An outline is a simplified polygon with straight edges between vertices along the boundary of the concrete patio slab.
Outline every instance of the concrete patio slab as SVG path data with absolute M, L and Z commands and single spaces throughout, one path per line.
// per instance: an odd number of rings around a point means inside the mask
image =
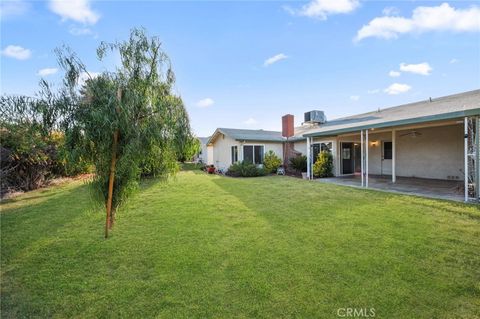
M 463 201 L 464 199 L 463 181 L 443 180 L 416 178 L 404 177 L 397 177 L 396 183 L 392 183 L 391 176 L 385 176 L 369 175 L 369 188 L 372 189 L 426 197 L 444 199 L 458 201 Z M 361 177 L 358 173 L 357 175 L 352 175 L 328 178 L 315 179 L 315 181 L 323 182 L 355 187 L 361 187 Z

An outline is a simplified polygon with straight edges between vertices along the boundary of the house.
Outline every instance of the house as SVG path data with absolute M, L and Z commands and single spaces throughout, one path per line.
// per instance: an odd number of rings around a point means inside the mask
M 282 118 L 282 131 L 245 130 L 218 128 L 208 141 L 208 162 L 224 169 L 238 160 L 248 160 L 258 164 L 262 163 L 264 153 L 272 149 L 288 165 L 288 158 L 295 154 L 300 153 L 307 155 L 308 169 L 307 175 L 313 180 L 312 167 L 318 153 L 323 150 L 330 151 L 333 156 L 335 177 L 354 177 L 361 187 L 368 187 L 373 178 L 381 177 L 392 185 L 399 182 L 399 177 L 404 181 L 422 181 L 426 187 L 434 181 L 449 181 L 448 187 L 456 187 L 462 190 L 464 200 L 479 200 L 480 176 L 479 162 L 480 118 L 480 89 L 388 108 L 379 108 L 371 112 L 327 121 L 322 111 L 306 112 L 303 126 L 293 128 L 293 115 L 287 115 Z
M 238 161 L 247 161 L 261 165 L 266 152 L 272 151 L 281 158 L 284 158 L 284 149 L 287 138 L 282 136 L 282 132 L 277 131 L 255 130 L 224 128 L 217 128 L 207 143 L 208 155 L 208 159 L 207 163 L 215 165 L 218 169 L 226 170 L 232 164 Z M 303 140 L 306 144 L 306 138 L 299 136 L 298 139 Z M 293 115 L 290 123 L 293 125 Z
M 209 139 L 209 137 L 198 137 L 199 142 L 201 147 L 199 152 L 197 153 L 195 157 L 195 161 L 201 163 L 207 163 L 207 143 Z

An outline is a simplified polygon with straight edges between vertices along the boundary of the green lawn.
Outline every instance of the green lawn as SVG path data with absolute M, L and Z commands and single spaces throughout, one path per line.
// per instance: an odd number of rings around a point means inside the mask
M 375 308 L 376 318 L 480 318 L 480 213 L 477 206 L 356 189 L 277 176 L 246 179 L 237 179 L 208 175 L 198 171 L 187 171 L 168 182 L 146 181 L 141 189 L 118 213 L 117 223 L 110 239 L 103 240 L 104 211 L 90 204 L 89 186 L 79 181 L 52 188 L 30 192 L 2 205 L 1 226 L 1 297 L 2 317 L 117 318 L 337 318 L 337 308 Z

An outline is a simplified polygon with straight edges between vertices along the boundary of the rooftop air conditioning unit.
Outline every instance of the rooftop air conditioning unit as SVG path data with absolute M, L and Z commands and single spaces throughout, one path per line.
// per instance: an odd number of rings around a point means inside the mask
M 314 123 L 323 124 L 327 122 L 326 117 L 323 111 L 315 110 L 307 112 L 304 113 L 304 122 L 307 123 Z

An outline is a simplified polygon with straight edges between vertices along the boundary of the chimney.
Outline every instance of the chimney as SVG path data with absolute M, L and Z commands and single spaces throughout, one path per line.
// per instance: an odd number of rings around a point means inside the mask
M 293 136 L 294 134 L 294 116 L 290 114 L 289 114 L 282 116 L 282 136 L 288 138 Z

